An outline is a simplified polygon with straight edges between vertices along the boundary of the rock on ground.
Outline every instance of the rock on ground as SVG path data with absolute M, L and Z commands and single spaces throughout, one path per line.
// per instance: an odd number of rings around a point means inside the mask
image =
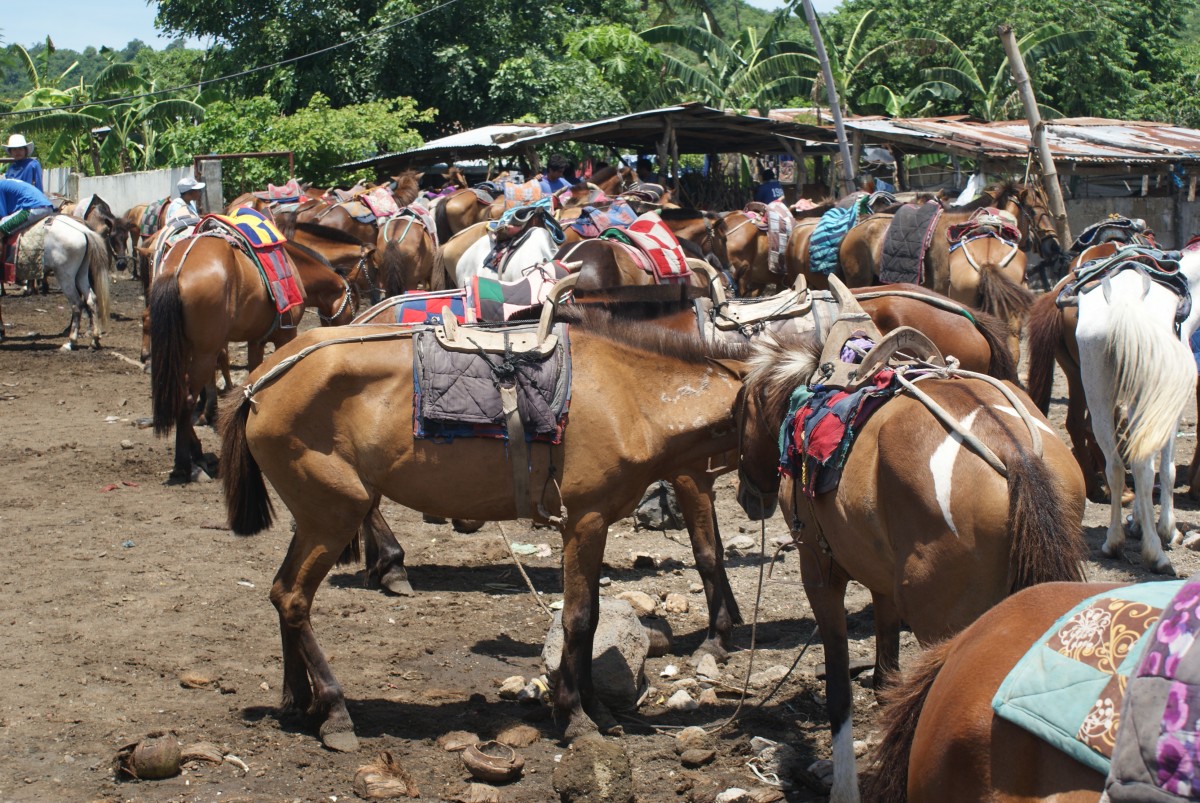
M 646 631 L 629 604 L 621 599 L 601 598 L 599 621 L 594 638 L 592 675 L 594 691 L 603 702 L 616 709 L 633 709 L 646 683 L 644 668 L 650 644 Z M 542 656 L 548 674 L 556 674 L 561 663 L 563 639 L 562 612 L 557 612 L 546 639 Z

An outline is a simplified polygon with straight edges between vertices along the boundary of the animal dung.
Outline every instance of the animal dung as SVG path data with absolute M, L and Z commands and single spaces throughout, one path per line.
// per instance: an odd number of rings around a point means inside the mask
M 409 773 L 397 763 L 389 751 L 381 751 L 374 762 L 358 767 L 352 784 L 355 794 L 366 800 L 378 800 L 402 797 L 419 798 L 420 793 L 415 781 Z
M 117 778 L 128 778 L 138 780 L 156 780 L 172 777 L 179 773 L 181 764 L 181 747 L 175 735 L 169 732 L 152 732 L 140 741 L 127 744 L 118 751 L 116 765 Z

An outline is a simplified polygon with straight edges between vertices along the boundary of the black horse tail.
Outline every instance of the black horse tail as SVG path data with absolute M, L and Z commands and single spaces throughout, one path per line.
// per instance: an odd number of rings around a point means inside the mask
M 223 484 L 228 522 L 233 532 L 239 535 L 252 535 L 270 527 L 273 519 L 273 509 L 260 467 L 250 451 L 246 433 L 247 420 L 252 406 L 251 400 L 239 393 L 240 400 L 226 407 L 221 416 L 220 427 L 222 437 L 220 474 Z
M 165 436 L 173 428 L 180 413 L 186 406 L 187 391 L 185 365 L 186 353 L 182 302 L 177 272 L 161 278 L 153 284 L 148 301 L 150 321 L 152 410 L 154 430 L 158 436 Z
M 907 800 L 907 792 L 910 756 L 918 721 L 929 692 L 946 661 L 953 642 L 948 640 L 926 650 L 918 656 L 900 682 L 880 694 L 883 702 L 881 721 L 883 734 L 881 743 L 863 780 L 863 799 L 879 803 L 902 803 Z
M 1010 561 L 1011 593 L 1042 582 L 1062 581 L 1083 582 L 1082 565 L 1087 553 L 1080 525 L 1083 501 L 1068 498 L 1041 459 L 1034 457 L 1018 446 L 1014 454 L 1007 458 L 1009 503 L 1008 528 L 1012 538 Z
M 1008 344 L 1009 330 L 1008 323 L 997 317 L 984 312 L 974 311 L 970 313 L 976 329 L 988 344 L 991 354 L 988 370 L 988 374 L 995 378 L 1019 384 L 1017 366 Z
M 439 243 L 445 244 L 454 234 L 451 230 L 447 211 L 445 207 L 448 200 L 451 196 L 443 196 L 435 205 L 434 213 L 435 227 Z

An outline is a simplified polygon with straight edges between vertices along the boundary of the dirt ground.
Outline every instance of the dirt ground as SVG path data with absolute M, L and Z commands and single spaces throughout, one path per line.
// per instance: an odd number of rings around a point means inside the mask
M 503 801 L 551 801 L 554 760 L 565 751 L 545 708 L 500 700 L 497 686 L 509 675 L 537 676 L 547 617 L 533 604 L 494 526 L 465 537 L 392 505 L 383 509 L 406 549 L 416 597 L 389 597 L 364 587 L 362 570 L 336 570 L 319 593 L 313 624 L 346 692 L 362 745 L 357 755 L 327 752 L 304 723 L 277 718 L 281 664 L 277 619 L 266 593 L 289 542 L 288 516 L 269 533 L 241 539 L 226 531 L 218 483 L 166 486 L 171 446 L 138 423 L 150 415 L 149 377 L 117 354 L 136 360 L 140 346 L 138 285 L 122 276 L 115 284 L 114 320 L 101 351 L 57 352 L 67 315 L 61 296 L 2 299 L 9 340 L 0 346 L 0 525 L 10 566 L 0 579 L 0 686 L 0 800 L 339 800 L 350 796 L 355 769 L 385 749 L 410 771 L 427 801 L 453 797 L 469 779 L 458 754 L 444 752 L 434 741 L 447 730 L 466 729 L 487 737 L 514 720 L 538 726 L 543 738 L 525 749 L 525 777 L 502 790 Z M 746 765 L 753 735 L 787 741 L 808 761 L 828 757 L 829 737 L 816 668 L 824 659 L 815 642 L 779 694 L 719 736 L 717 761 L 699 771 L 682 768 L 671 737 L 630 722 L 624 740 L 639 801 L 710 800 L 724 788 L 761 785 Z M 668 712 L 661 704 L 676 688 L 658 675 L 671 663 L 685 680 L 695 675 L 685 658 L 701 642 L 706 616 L 685 533 L 636 532 L 627 520 L 610 532 L 604 595 L 629 590 L 687 595 L 689 612 L 666 615 L 674 631 L 674 654 L 649 660 L 648 674 L 656 690 L 638 717 L 658 725 L 714 724 L 732 713 L 737 699 L 722 687 L 720 702 L 685 713 Z M 755 669 L 790 665 L 814 629 L 792 554 L 784 557 L 762 597 Z M 206 765 L 158 782 L 117 782 L 111 765 L 119 747 L 156 730 L 174 730 L 183 743 L 210 741 L 248 766 Z M 1089 577 L 1117 581 L 1148 579 L 1132 543 L 1126 561 L 1098 557 L 1109 509 L 1088 504 Z M 551 545 L 552 556 L 524 558 L 533 582 L 548 600 L 561 597 L 557 533 L 509 525 L 514 542 Z M 760 560 L 756 548 L 730 556 L 731 580 L 747 621 L 753 612 Z M 850 600 L 854 656 L 873 656 L 869 597 L 858 587 Z M 759 538 L 734 501 L 732 477 L 719 482 L 720 520 L 726 542 L 742 533 Z M 869 739 L 874 715 L 874 693 L 856 684 L 857 739 Z M 740 688 L 750 653 L 736 653 L 723 673 L 724 682 Z M 1181 575 L 1200 570 L 1200 554 L 1175 549 L 1170 555 Z M 1176 462 L 1187 463 L 1196 441 L 1190 414 Z M 632 552 L 649 552 L 659 559 L 658 569 L 632 569 Z M 1200 523 L 1195 508 L 1180 491 L 1176 497 L 1183 523 Z M 185 671 L 212 679 L 209 688 L 182 688 Z M 803 786 L 788 793 L 791 800 L 820 800 L 821 794 Z M 785 533 L 778 517 L 767 525 L 767 540 Z M 749 625 L 736 632 L 738 646 L 749 645 Z M 215 434 L 203 431 L 206 448 L 216 451 Z M 911 635 L 904 634 L 905 655 L 916 649 Z M 1064 416 L 1060 397 L 1051 420 Z

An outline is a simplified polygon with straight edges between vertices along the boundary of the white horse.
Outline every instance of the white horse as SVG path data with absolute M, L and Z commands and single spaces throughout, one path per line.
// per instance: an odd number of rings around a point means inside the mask
M 1175 293 L 1132 269 L 1109 274 L 1108 286 L 1080 294 L 1076 331 L 1085 396 L 1097 442 L 1105 454 L 1108 481 L 1114 501 L 1103 553 L 1111 558 L 1120 555 L 1126 537 L 1119 500 L 1124 489 L 1126 466 L 1132 464 L 1135 494 L 1131 530 L 1142 534 L 1142 560 L 1156 572 L 1174 572 L 1162 548 L 1164 543 L 1180 544 L 1181 537 L 1176 528 L 1173 507 L 1175 472 L 1173 453 L 1177 427 L 1186 406 L 1194 395 L 1198 371 L 1187 342 L 1200 323 L 1200 246 L 1185 250 L 1180 269 L 1191 291 L 1192 309 L 1176 334 L 1175 319 L 1180 299 Z M 1153 505 L 1154 457 L 1159 454 L 1160 515 L 1155 527 Z
M 61 347 L 63 351 L 70 351 L 77 346 L 83 310 L 87 310 L 91 324 L 93 347 L 99 348 L 104 322 L 109 318 L 109 288 L 112 256 L 103 238 L 90 229 L 85 223 L 67 215 L 54 215 L 47 219 L 44 245 L 41 260 L 47 274 L 53 272 L 71 310 L 68 342 Z M 4 335 L 3 327 L 0 323 L 0 340 Z
M 550 231 L 539 226 L 532 226 L 521 237 L 512 253 L 504 258 L 502 273 L 484 267 L 484 261 L 495 245 L 494 235 L 490 234 L 479 239 L 465 251 L 455 267 L 457 287 L 466 287 L 472 277 L 480 275 L 508 282 L 520 280 L 524 269 L 553 258 L 559 248 Z

